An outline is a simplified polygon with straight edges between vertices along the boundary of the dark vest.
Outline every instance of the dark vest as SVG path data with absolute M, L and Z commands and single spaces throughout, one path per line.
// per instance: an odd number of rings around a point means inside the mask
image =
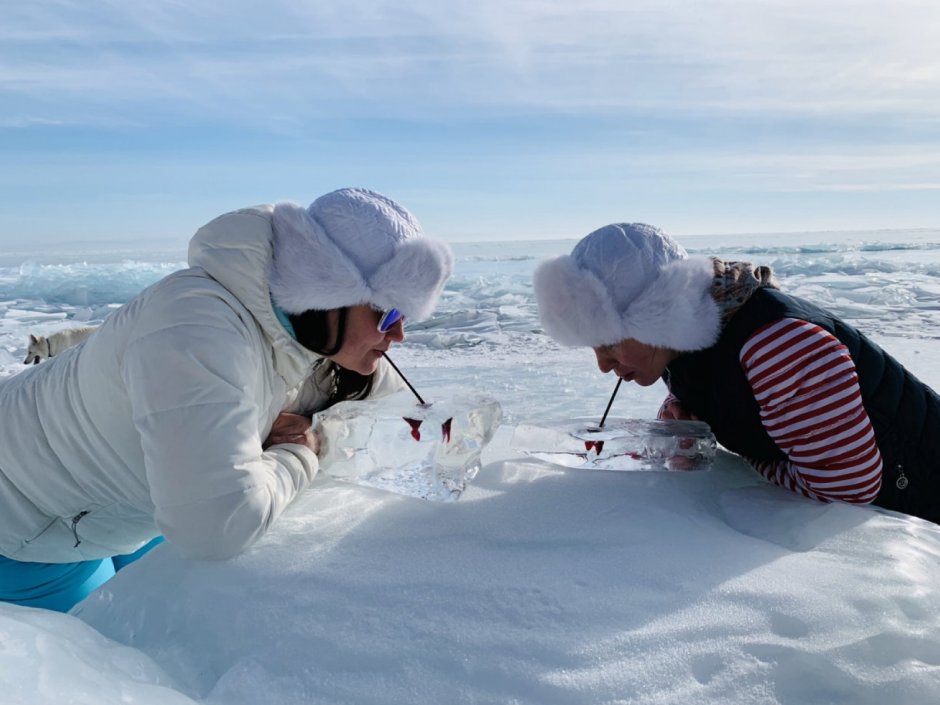
M 709 423 L 718 441 L 728 449 L 756 461 L 771 461 L 786 457 L 764 430 L 759 415 L 759 408 L 739 362 L 740 350 L 751 335 L 764 326 L 782 318 L 795 318 L 813 323 L 830 332 L 847 347 L 857 369 L 863 402 L 872 423 L 884 464 L 882 488 L 874 504 L 940 523 L 940 397 L 883 350 L 854 328 L 833 315 L 808 302 L 772 289 L 760 289 L 733 316 L 722 332 L 716 344 L 706 350 L 683 354 L 670 363 L 664 375 L 667 385 L 687 410 Z

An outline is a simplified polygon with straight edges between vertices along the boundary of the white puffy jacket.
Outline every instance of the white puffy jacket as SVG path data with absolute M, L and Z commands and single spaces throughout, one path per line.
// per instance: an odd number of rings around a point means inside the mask
M 118 310 L 83 344 L 0 383 L 0 554 L 20 561 L 71 562 L 131 552 L 160 533 L 191 557 L 219 559 L 236 555 L 257 540 L 318 471 L 317 456 L 305 446 L 287 443 L 262 450 L 262 444 L 281 410 L 308 413 L 323 408 L 327 395 L 323 375 L 315 372 L 319 358 L 292 339 L 273 313 L 267 281 L 272 255 L 271 207 L 257 207 L 223 215 L 199 230 L 190 243 L 189 268 L 169 275 Z M 381 359 L 371 396 L 401 388 L 401 383 Z

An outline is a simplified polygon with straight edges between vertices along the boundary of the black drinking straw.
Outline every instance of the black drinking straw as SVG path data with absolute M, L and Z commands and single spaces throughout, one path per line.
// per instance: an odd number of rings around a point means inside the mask
M 608 403 L 602 418 L 597 428 L 602 428 L 606 420 L 608 414 L 610 410 L 612 404 L 622 382 L 622 378 L 618 378 L 617 383 Z
M 418 400 L 420 404 L 425 405 L 425 402 L 408 380 L 387 354 L 383 352 L 383 356 L 398 374 L 408 387 L 414 394 Z

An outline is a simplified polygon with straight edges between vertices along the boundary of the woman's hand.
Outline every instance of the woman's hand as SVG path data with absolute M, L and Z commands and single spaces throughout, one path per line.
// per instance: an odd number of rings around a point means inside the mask
M 661 420 L 698 420 L 698 417 L 688 412 L 677 398 L 670 393 L 662 404 L 656 417 Z
M 663 402 L 656 417 L 660 420 L 699 420 L 696 416 L 688 412 L 677 398 L 670 393 Z M 669 467 L 674 470 L 694 470 L 693 459 L 680 455 L 676 455 L 669 458 Z M 687 449 L 691 447 L 693 443 L 692 439 L 688 438 L 684 438 L 679 441 L 680 448 Z
M 319 438 L 312 426 L 312 421 L 310 417 L 282 411 L 275 420 L 270 433 L 262 445 L 264 449 L 274 445 L 290 443 L 305 445 L 316 454 L 319 454 L 320 445 Z

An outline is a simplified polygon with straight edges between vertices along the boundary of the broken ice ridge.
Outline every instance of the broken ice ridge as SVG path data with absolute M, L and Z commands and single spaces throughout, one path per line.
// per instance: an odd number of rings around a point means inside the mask
M 621 471 L 670 470 L 694 470 L 707 469 L 714 460 L 717 444 L 714 436 L 706 423 L 698 421 L 678 421 L 623 419 L 608 419 L 602 429 L 587 419 L 575 419 L 547 425 L 521 424 L 516 427 L 511 443 L 512 448 L 529 456 L 564 466 Z
M 443 392 L 423 405 L 416 403 L 410 392 L 400 392 L 390 396 L 372 400 L 342 402 L 313 416 L 321 437 L 320 464 L 323 472 L 332 477 L 397 493 L 437 501 L 455 501 L 480 469 L 482 449 L 491 439 L 502 419 L 502 409 L 495 399 L 460 388 Z

